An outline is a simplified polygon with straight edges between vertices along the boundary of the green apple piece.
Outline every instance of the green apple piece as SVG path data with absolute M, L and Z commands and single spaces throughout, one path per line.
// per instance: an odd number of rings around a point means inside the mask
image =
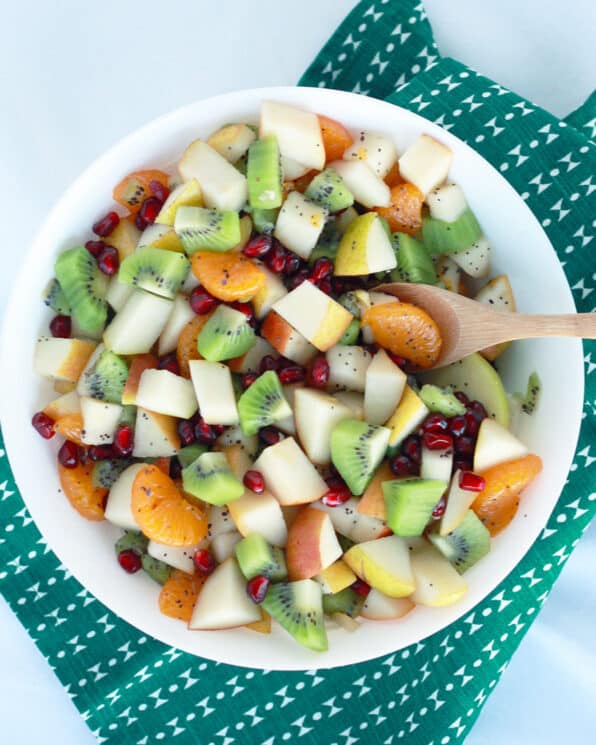
M 474 454 L 474 471 L 481 472 L 495 465 L 524 456 L 528 453 L 527 447 L 507 429 L 493 419 L 486 418 L 481 423 L 477 438 Z
M 370 208 L 377 206 L 382 207 L 388 207 L 392 198 L 388 185 L 365 163 L 359 160 L 341 161 L 333 161 L 329 166 L 339 173 L 347 189 L 353 194 L 355 201 L 364 206 Z
M 411 568 L 416 587 L 410 598 L 414 603 L 425 606 L 436 607 L 448 606 L 460 600 L 465 594 L 468 588 L 467 584 L 448 560 L 435 548 L 429 544 L 423 548 L 418 549 L 411 552 Z
M 335 261 L 335 275 L 340 276 L 365 275 L 380 272 L 389 271 L 395 268 L 397 263 L 391 242 L 384 228 L 378 215 L 374 212 L 368 212 L 356 218 L 350 223 L 341 239 Z
M 410 595 L 416 588 L 410 560 L 410 553 L 406 544 L 400 537 L 390 536 L 358 544 L 349 549 L 344 555 L 344 560 L 357 576 L 375 589 L 391 597 L 402 597 Z

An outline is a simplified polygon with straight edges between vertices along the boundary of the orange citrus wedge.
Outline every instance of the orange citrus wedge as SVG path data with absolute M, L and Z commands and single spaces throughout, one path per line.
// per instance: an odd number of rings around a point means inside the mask
M 94 486 L 92 477 L 94 464 L 91 462 L 84 464 L 79 463 L 75 468 L 66 468 L 58 462 L 58 471 L 62 489 L 69 502 L 80 515 L 91 521 L 100 521 L 104 519 L 105 502 L 108 490 L 104 488 Z
M 376 212 L 386 219 L 392 232 L 397 231 L 414 235 L 422 228 L 422 208 L 424 196 L 417 187 L 410 183 L 395 184 L 391 189 L 391 199 L 389 207 L 375 207 Z
M 192 271 L 205 289 L 215 297 L 225 302 L 245 302 L 251 299 L 266 283 L 266 275 L 249 258 L 239 253 L 227 253 L 203 252 L 199 251 L 194 253 L 192 257 Z
M 57 420 L 54 427 L 56 433 L 73 442 L 80 446 L 85 446 L 82 441 L 83 421 L 81 413 L 65 414 Z
M 329 162 L 341 159 L 344 152 L 353 142 L 352 136 L 344 125 L 337 121 L 322 115 L 318 115 L 321 132 L 326 158 L 326 162 Z
M 159 609 L 164 615 L 189 623 L 195 603 L 206 578 L 195 574 L 191 575 L 175 569 L 171 573 L 161 589 L 159 597 Z

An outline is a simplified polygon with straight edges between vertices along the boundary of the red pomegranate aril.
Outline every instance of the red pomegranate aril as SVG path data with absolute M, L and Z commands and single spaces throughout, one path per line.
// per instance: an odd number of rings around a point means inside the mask
M 175 480 L 180 478 L 182 473 L 182 466 L 177 458 L 172 458 L 170 461 L 169 474 L 171 478 Z
M 265 482 L 262 473 L 256 470 L 249 470 L 244 473 L 243 482 L 244 486 L 257 494 L 263 493 L 265 486 Z
M 301 284 L 309 279 L 309 270 L 306 268 L 301 268 L 294 274 L 290 278 L 287 284 L 289 290 L 295 289 Z
M 401 448 L 403 454 L 405 455 L 416 464 L 420 464 L 421 460 L 421 441 L 420 437 L 413 435 L 409 435 L 404 441 Z
M 196 439 L 199 443 L 209 445 L 213 443 L 216 439 L 216 435 L 212 428 L 201 418 L 195 426 L 195 430 L 194 431 Z
M 214 424 L 210 424 L 212 425 L 209 425 L 217 437 L 218 437 L 223 434 L 227 427 L 227 425 Z
M 482 403 L 474 399 L 469 405 L 468 410 L 471 414 L 475 416 L 479 422 L 488 417 L 488 413 Z
M 277 373 L 281 384 L 290 384 L 304 381 L 306 377 L 306 372 L 301 366 L 295 365 L 286 367 Z
M 71 334 L 71 320 L 69 316 L 63 315 L 56 315 L 49 324 L 50 331 L 53 337 L 58 338 L 70 338 Z
M 272 370 L 276 371 L 278 368 L 278 360 L 271 355 L 265 355 L 262 359 L 259 366 L 259 374 L 262 374 L 268 371 Z
M 445 512 L 446 508 L 446 502 L 444 498 L 441 498 L 434 508 L 431 514 L 433 518 L 437 519 L 443 516 Z
M 208 291 L 201 287 L 195 287 L 190 295 L 189 302 L 191 308 L 196 315 L 204 315 L 212 311 L 219 304 L 219 300 L 210 294 Z
M 264 234 L 258 235 L 250 239 L 245 246 L 243 250 L 244 255 L 250 258 L 254 258 L 263 259 L 269 252 L 272 246 L 272 240 L 271 236 Z
M 438 433 L 446 431 L 448 428 L 448 423 L 447 419 L 444 415 L 437 413 L 428 416 L 423 422 L 422 427 L 423 432 L 433 432 Z
M 176 355 L 172 353 L 167 355 L 160 359 L 158 364 L 158 368 L 162 370 L 166 370 L 176 375 L 180 374 L 179 364 L 177 360 Z
M 45 439 L 51 439 L 55 434 L 54 425 L 55 421 L 44 413 L 42 412 L 37 412 L 32 418 L 31 423 L 40 436 Z
M 394 354 L 390 352 L 387 352 L 387 353 L 392 361 L 401 369 L 403 369 L 407 364 L 407 360 L 404 358 L 400 356 Z
M 105 246 L 104 248 L 97 258 L 97 263 L 100 270 L 107 276 L 113 276 L 118 272 L 119 266 L 119 255 L 117 250 L 111 246 Z
M 464 416 L 466 423 L 466 434 L 472 437 L 476 436 L 478 432 L 480 424 L 478 418 L 472 412 L 467 412 Z
M 255 604 L 261 604 L 265 598 L 270 583 L 270 579 L 263 575 L 258 575 L 247 582 L 246 589 L 248 595 Z
M 265 258 L 265 264 L 272 272 L 278 274 L 282 272 L 284 268 L 286 259 L 286 251 L 280 243 L 276 241 L 272 245 L 270 250 Z
M 147 222 L 139 212 L 135 215 L 135 219 L 134 221 L 136 226 L 140 231 L 144 231 L 147 226 Z
M 324 355 L 319 355 L 314 360 L 310 369 L 309 379 L 312 386 L 316 388 L 325 388 L 329 380 L 330 370 L 328 361 Z
M 195 442 L 195 431 L 193 423 L 189 420 L 182 420 L 178 422 L 177 429 L 179 437 L 183 446 L 189 446 Z
M 486 485 L 486 481 L 483 477 L 471 471 L 461 471 L 459 478 L 459 487 L 464 490 L 475 492 L 482 492 Z
M 325 277 L 317 283 L 317 287 L 323 292 L 328 295 L 333 295 L 333 290 L 331 278 L 330 276 Z
M 206 576 L 210 575 L 214 571 L 216 564 L 215 559 L 212 553 L 206 549 L 198 549 L 193 557 L 193 561 L 195 568 L 199 574 Z
M 66 440 L 58 451 L 58 460 L 63 467 L 68 468 L 75 468 L 79 462 L 79 447 L 73 442 Z
M 93 224 L 92 229 L 95 234 L 101 237 L 106 237 L 116 228 L 120 220 L 119 216 L 116 212 L 112 211 Z
M 134 549 L 123 549 L 118 555 L 118 561 L 121 567 L 129 574 L 133 574 L 142 569 L 142 558 Z
M 290 367 L 294 367 L 297 363 L 285 357 L 281 356 L 276 358 L 277 366 L 277 370 L 280 371 Z
M 285 262 L 283 271 L 284 275 L 289 276 L 293 275 L 301 268 L 302 264 L 300 258 L 296 255 L 292 253 L 288 252 L 285 259 Z
M 467 422 L 466 417 L 462 415 L 458 415 L 453 417 L 448 420 L 448 430 L 453 436 L 458 437 L 466 433 L 467 429 Z
M 235 302 L 229 304 L 232 308 L 244 314 L 248 319 L 250 324 L 254 327 L 256 326 L 256 320 L 254 317 L 254 312 L 251 303 Z
M 90 460 L 95 461 L 99 461 L 106 460 L 110 459 L 114 457 L 114 450 L 112 445 L 95 445 L 89 447 L 87 453 Z
M 276 444 L 280 441 L 282 436 L 279 430 L 272 426 L 267 426 L 260 429 L 258 434 L 261 440 L 267 445 L 272 445 Z
M 134 433 L 132 427 L 128 425 L 121 425 L 118 429 L 114 436 L 113 449 L 118 457 L 126 457 L 132 454 L 134 443 Z
M 330 259 L 323 257 L 315 261 L 311 274 L 312 282 L 318 283 L 333 273 L 333 264 Z
M 455 391 L 454 396 L 463 404 L 467 407 L 470 403 L 470 399 L 468 397 L 464 392 L 460 391 Z
M 453 446 L 453 439 L 450 434 L 434 432 L 424 432 L 423 439 L 424 445 L 430 450 L 442 450 Z
M 475 446 L 475 442 L 473 438 L 465 435 L 455 438 L 454 442 L 455 450 L 458 455 L 473 455 Z
M 336 507 L 348 501 L 352 496 L 350 491 L 346 485 L 338 485 L 331 488 L 322 496 L 321 501 L 327 506 L 332 507 Z
M 149 184 L 149 188 L 153 196 L 159 200 L 163 204 L 169 196 L 170 192 L 167 186 L 156 180 L 152 180 Z
M 140 209 L 139 214 L 147 224 L 153 224 L 161 209 L 162 203 L 156 196 L 145 199 Z
M 258 376 L 256 373 L 250 372 L 246 373 L 242 376 L 241 383 L 244 390 L 248 389 L 256 380 Z
M 350 586 L 352 590 L 362 597 L 366 597 L 370 592 L 371 588 L 367 583 L 360 579 L 358 579 Z
M 102 241 L 90 240 L 85 243 L 85 247 L 88 252 L 96 258 L 98 258 L 101 253 L 106 246 L 106 244 Z
M 417 470 L 416 466 L 411 459 L 404 455 L 398 455 L 390 460 L 389 464 L 392 471 L 396 476 L 402 476 L 415 475 Z

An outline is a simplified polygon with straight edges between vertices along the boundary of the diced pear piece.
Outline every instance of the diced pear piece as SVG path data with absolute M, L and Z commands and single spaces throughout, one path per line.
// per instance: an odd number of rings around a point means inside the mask
M 77 339 L 69 339 L 42 337 L 36 342 L 34 357 L 34 370 L 38 375 L 60 381 L 76 383 L 98 345 L 94 342 Z
M 230 369 L 227 365 L 216 362 L 209 362 L 205 360 L 190 360 L 189 365 L 191 377 L 202 418 L 207 424 L 224 425 L 231 425 L 238 424 L 239 417 Z
M 365 384 L 364 411 L 366 421 L 372 424 L 384 424 L 394 412 L 402 396 L 407 380 L 407 376 L 390 358 L 384 350 L 380 349 L 374 356 L 366 371 Z
M 43 411 L 46 415 L 55 420 L 67 415 L 80 413 L 80 398 L 78 393 L 74 390 L 62 395 L 45 406 Z
M 344 555 L 344 560 L 356 574 L 360 578 L 372 587 L 391 597 L 402 597 L 410 595 L 416 588 L 410 562 L 410 553 L 404 540 L 394 535 L 358 544 L 350 548 Z
M 83 428 L 81 438 L 83 442 L 88 445 L 106 445 L 112 443 L 122 412 L 122 406 L 91 398 L 83 395 L 80 399 L 81 411 L 83 422 Z
M 339 276 L 357 276 L 393 270 L 397 265 L 397 260 L 389 237 L 378 215 L 373 212 L 368 212 L 354 219 L 347 228 L 341 239 L 335 259 L 335 274 Z
M 350 408 L 343 404 L 336 398 L 322 391 L 306 388 L 300 388 L 294 392 L 294 414 L 298 436 L 303 447 L 312 462 L 318 464 L 324 464 L 329 463 L 331 458 L 330 447 L 330 439 L 333 428 L 342 420 L 353 417 Z
M 365 162 L 356 160 L 346 161 L 333 161 L 329 166 L 338 172 L 342 178 L 347 189 L 353 194 L 355 201 L 368 208 L 377 207 L 388 207 L 391 200 L 391 194 L 389 186 L 378 176 L 373 172 Z
M 137 405 L 155 412 L 185 419 L 192 417 L 197 410 L 198 405 L 193 385 L 188 379 L 164 369 L 147 369 L 142 373 L 136 398 Z
M 256 133 L 252 128 L 245 124 L 231 124 L 221 128 L 212 134 L 207 141 L 208 145 L 218 152 L 224 158 L 231 163 L 235 163 L 246 154 L 250 145 L 256 138 Z
M 334 388 L 346 388 L 352 391 L 364 392 L 366 383 L 366 372 L 372 360 L 372 355 L 361 346 L 338 345 L 327 350 L 326 357 L 329 367 L 329 387 Z
M 461 471 L 459 468 L 453 475 L 450 486 L 446 496 L 446 508 L 439 525 L 439 535 L 444 536 L 456 529 L 461 523 L 472 504 L 478 495 L 477 492 L 462 489 L 459 485 L 459 480 Z
M 203 206 L 203 200 L 200 185 L 196 179 L 191 180 L 176 187 L 170 194 L 164 203 L 158 215 L 155 220 L 155 223 L 174 227 L 176 212 L 180 206 Z
M 259 445 L 258 435 L 244 435 L 240 426 L 230 426 L 217 438 L 216 443 L 219 449 L 222 449 L 236 444 L 241 446 L 252 459 L 255 456 Z
M 122 472 L 110 489 L 107 500 L 105 512 L 105 519 L 114 524 L 126 530 L 139 531 L 140 529 L 135 519 L 131 506 L 133 482 L 144 464 L 140 463 L 132 464 Z
M 276 351 L 267 340 L 260 336 L 256 336 L 254 345 L 243 356 L 226 361 L 230 371 L 237 373 L 257 372 L 264 357 L 269 355 L 275 358 L 279 356 Z
M 426 417 L 429 411 L 420 398 L 410 386 L 406 384 L 402 397 L 394 413 L 385 425 L 391 430 L 388 448 L 390 452 L 395 452 L 402 441 L 418 427 Z
M 490 270 L 491 247 L 487 238 L 483 235 L 478 240 L 473 243 L 471 247 L 463 251 L 456 253 L 450 255 L 453 261 L 467 274 L 475 278 L 479 278 L 486 277 Z
M 395 480 L 395 477 L 387 461 L 384 461 L 379 468 L 360 499 L 357 509 L 360 513 L 367 515 L 382 521 L 386 521 L 386 509 L 385 500 L 382 487 L 383 482 Z
M 416 604 L 433 607 L 440 607 L 450 605 L 461 599 L 466 593 L 468 588 L 467 584 L 461 576 L 449 562 L 439 551 L 429 544 L 423 548 L 417 549 L 411 552 L 411 567 L 415 582 L 415 590 L 409 598 Z
M 261 334 L 274 348 L 278 353 L 299 364 L 305 365 L 316 355 L 317 351 L 315 347 L 300 333 L 289 323 L 277 313 L 273 310 L 270 310 L 265 319 L 261 327 Z
M 505 427 L 489 417 L 482 421 L 479 429 L 474 454 L 474 463 L 473 470 L 480 473 L 495 465 L 526 456 L 529 449 Z
M 463 289 L 461 277 L 462 273 L 461 268 L 452 260 L 452 256 L 446 254 L 442 254 L 435 257 L 435 267 L 437 276 L 439 281 L 438 286 L 453 292 L 460 293 Z
M 271 101 L 264 101 L 261 109 L 260 132 L 261 137 L 272 134 L 277 138 L 281 155 L 294 161 L 310 169 L 322 170 L 325 164 L 325 151 L 318 117 L 314 114 L 283 103 Z
M 154 369 L 158 367 L 158 358 L 150 353 L 137 355 L 133 359 L 130 366 L 128 376 L 122 392 L 122 396 L 121 403 L 127 406 L 136 405 L 136 398 L 139 384 L 142 373 L 147 369 Z
M 281 158 L 281 166 L 284 182 L 290 182 L 303 176 L 311 169 L 308 167 L 292 159 L 282 155 Z
M 339 401 L 347 406 L 351 411 L 351 417 L 360 420 L 364 419 L 364 396 L 360 393 L 353 391 L 345 390 L 347 391 L 337 391 L 334 395 Z
M 511 285 L 507 275 L 499 275 L 488 282 L 477 294 L 474 299 L 478 302 L 488 305 L 495 310 L 503 312 L 516 312 L 516 304 Z M 483 349 L 481 352 L 482 356 L 491 361 L 495 360 L 499 356 L 509 347 L 510 342 L 505 342 Z
M 325 208 L 308 199 L 298 191 L 293 191 L 289 194 L 279 212 L 274 231 L 274 237 L 281 242 L 284 246 L 304 259 L 308 259 L 318 240 L 323 230 L 328 214 Z
M 362 513 L 358 509 L 360 500 L 354 497 L 336 507 L 330 507 L 319 501 L 314 502 L 311 506 L 327 513 L 330 517 L 336 532 L 356 542 L 368 541 L 388 535 L 391 531 L 386 526 L 383 521 Z
M 382 179 L 385 177 L 397 160 L 397 149 L 393 140 L 385 135 L 379 133 L 367 131 L 361 131 L 354 138 L 353 144 L 344 152 L 343 159 L 349 161 L 354 160 L 364 162 L 376 175 Z
M 217 562 L 221 564 L 230 557 L 235 555 L 235 546 L 242 539 L 242 535 L 238 531 L 234 531 L 221 534 L 215 537 L 211 542 L 211 550 Z
M 135 290 L 130 296 L 123 308 L 119 311 L 106 329 L 103 337 L 106 347 L 117 354 L 131 355 L 149 352 L 151 348 L 162 332 L 172 311 L 173 301 L 141 290 Z
M 127 219 L 121 219 L 114 230 L 110 233 L 108 243 L 118 251 L 119 260 L 121 264 L 124 259 L 131 255 L 136 249 L 141 233 L 134 223 Z
M 188 574 L 194 574 L 194 564 L 193 557 L 197 550 L 205 545 L 205 541 L 202 541 L 194 546 L 188 547 L 173 547 L 150 540 L 148 544 L 147 549 L 147 553 L 152 557 L 167 564 L 172 567 Z
M 140 238 L 137 246 L 137 250 L 145 246 L 151 246 L 181 253 L 185 253 L 182 243 L 172 226 L 153 223 L 144 230 Z M 195 276 L 190 272 L 182 288 L 184 288 L 189 279 Z
M 339 559 L 315 576 L 314 578 L 321 586 L 324 594 L 335 594 L 348 587 L 356 581 L 356 576 L 354 573 L 342 559 Z
M 468 205 L 463 191 L 459 185 L 454 183 L 446 183 L 431 190 L 427 195 L 425 200 L 429 207 L 431 217 L 447 222 L 454 222 L 467 209 Z
M 276 302 L 285 296 L 288 292 L 283 282 L 278 275 L 274 274 L 264 266 L 259 266 L 266 278 L 265 284 L 261 287 L 251 300 L 255 316 L 260 320 L 266 316 L 274 304 Z
M 454 454 L 452 447 L 436 450 L 431 450 L 423 445 L 421 452 L 421 459 L 420 474 L 421 478 L 449 482 L 451 474 Z
M 289 579 L 293 580 L 310 579 L 332 565 L 343 553 L 337 538 L 331 520 L 327 514 L 319 510 L 304 506 L 300 511 L 289 529 L 286 547 L 286 557 Z
M 229 504 L 229 509 L 231 517 L 239 531 L 244 537 L 252 533 L 258 532 L 272 545 L 282 547 L 286 545 L 288 534 L 286 524 L 279 502 L 267 491 L 257 495 L 248 489 L 241 498 Z
M 180 448 L 180 440 L 177 429 L 177 421 L 174 417 L 154 412 L 138 407 L 137 410 L 134 439 L 133 456 L 141 458 L 149 457 L 156 458 L 173 456 Z
M 339 235 L 343 235 L 348 226 L 354 218 L 358 217 L 358 213 L 354 207 L 350 206 L 335 217 L 335 227 Z
M 225 211 L 238 211 L 247 203 L 248 191 L 246 177 L 216 151 L 206 143 L 196 139 L 186 148 L 178 165 L 180 175 L 186 182 L 196 178 L 201 188 L 204 202 L 207 207 L 212 207 Z
M 110 280 L 105 298 L 109 305 L 117 312 L 122 309 L 134 291 L 134 287 L 129 284 L 125 284 L 119 281 L 117 275 Z
M 407 181 L 413 184 L 425 195 L 444 181 L 447 177 L 453 156 L 452 152 L 449 148 L 430 136 L 423 134 L 405 151 L 399 159 L 399 168 L 401 176 Z
M 367 596 L 364 604 L 361 610 L 361 615 L 365 618 L 372 620 L 394 620 L 402 617 L 414 609 L 415 605 L 410 599 L 406 597 L 394 598 L 386 595 L 376 589 L 372 588 Z
M 168 319 L 159 338 L 158 345 L 158 354 L 162 356 L 169 354 L 176 349 L 179 337 L 183 329 L 195 316 L 194 312 L 190 306 L 188 299 L 185 295 L 179 294 L 174 299 L 172 308 Z

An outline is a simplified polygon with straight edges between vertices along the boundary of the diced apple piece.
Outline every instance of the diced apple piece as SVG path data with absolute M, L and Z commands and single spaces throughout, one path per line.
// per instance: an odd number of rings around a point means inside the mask
M 105 298 L 109 305 L 118 313 L 124 306 L 134 291 L 134 286 L 120 282 L 116 274 L 109 282 Z
M 474 299 L 478 302 L 490 306 L 492 309 L 503 312 L 516 312 L 516 305 L 514 295 L 509 279 L 507 275 L 499 275 L 488 282 L 477 294 Z M 495 360 L 499 356 L 508 348 L 511 342 L 505 342 L 485 348 L 481 352 L 482 356 L 491 361 Z
M 456 253 L 450 254 L 451 259 L 467 274 L 475 278 L 479 278 L 486 277 L 490 270 L 491 248 L 490 244 L 487 238 L 483 234 L 478 240 L 473 243 L 471 247 L 463 251 Z
M 361 610 L 361 615 L 365 618 L 372 620 L 394 620 L 402 617 L 411 611 L 415 606 L 413 602 L 407 597 L 393 598 L 384 594 L 376 589 L 372 588 L 367 596 L 364 604 Z
M 34 370 L 38 375 L 61 381 L 76 383 L 87 364 L 97 345 L 96 343 L 84 340 L 41 337 L 36 343 L 34 357 Z
M 214 572 L 208 577 L 198 596 L 189 625 L 190 630 L 207 630 L 237 627 L 258 621 L 261 617 L 259 607 L 253 603 L 246 593 L 246 582 L 234 557 L 230 557 L 216 568 Z
M 136 405 L 136 397 L 141 376 L 146 369 L 156 369 L 158 365 L 158 358 L 151 354 L 142 354 L 134 357 L 129 369 L 129 373 L 122 394 L 122 405 Z
M 308 259 L 320 236 L 324 227 L 328 214 L 326 209 L 316 204 L 297 191 L 291 191 L 279 212 L 274 231 L 274 237 L 281 242 L 284 246 L 304 259 Z
M 263 474 L 267 486 L 278 500 L 281 505 L 302 504 L 313 502 L 321 497 L 328 490 L 328 486 L 317 471 L 314 466 L 292 437 L 288 437 L 275 445 L 265 448 L 255 463 L 254 468 Z
M 242 535 L 236 531 L 221 534 L 215 537 L 211 542 L 211 550 L 217 562 L 220 564 L 230 557 L 236 555 L 234 550 L 237 543 L 242 539 Z
M 360 578 L 372 587 L 391 597 L 402 597 L 410 595 L 416 588 L 410 562 L 410 553 L 404 539 L 393 535 L 357 544 L 349 549 L 344 555 L 344 560 L 356 574 Z
M 245 474 L 252 466 L 252 459 L 240 444 L 234 444 L 221 450 L 226 456 L 231 470 L 234 476 L 240 481 L 242 481 Z
M 441 607 L 453 604 L 464 596 L 468 588 L 467 584 L 461 576 L 450 563 L 440 552 L 430 545 L 411 552 L 411 566 L 416 588 L 410 598 L 416 604 L 433 607 Z
M 263 266 L 259 266 L 266 278 L 266 282 L 258 291 L 251 301 L 255 315 L 259 320 L 265 317 L 276 302 L 286 295 L 288 291 L 279 276 L 273 273 Z
M 245 124 L 231 124 L 221 128 L 212 134 L 208 140 L 208 145 L 215 150 L 230 163 L 235 163 L 246 154 L 250 145 L 256 138 L 255 132 L 252 128 Z
M 394 412 L 403 394 L 407 379 L 406 374 L 392 361 L 384 350 L 380 349 L 375 355 L 367 369 L 365 379 L 364 418 L 368 423 L 383 425 Z
M 360 500 L 353 497 L 344 503 L 336 507 L 330 507 L 319 501 L 312 503 L 312 507 L 327 513 L 330 517 L 336 532 L 356 542 L 367 541 L 387 535 L 391 532 L 382 521 L 358 511 Z
M 124 470 L 117 479 L 110 489 L 107 500 L 105 515 L 106 520 L 126 530 L 139 531 L 140 529 L 134 517 L 131 506 L 132 494 L 132 489 L 135 478 L 144 465 L 141 463 L 135 463 Z
M 338 172 L 342 178 L 347 189 L 353 194 L 355 201 L 368 208 L 377 207 L 388 207 L 391 200 L 391 194 L 389 186 L 380 178 L 362 161 L 335 161 L 328 165 Z
M 173 306 L 169 317 L 159 338 L 158 347 L 158 352 L 160 356 L 168 355 L 176 349 L 181 330 L 196 316 L 190 306 L 188 299 L 185 295 L 178 294 L 173 301 Z
M 326 513 L 306 506 L 298 514 L 289 530 L 286 548 L 286 558 L 289 576 L 290 580 L 310 579 L 331 565 L 342 555 L 342 549 L 338 542 L 333 526 L 329 517 Z
M 271 101 L 264 101 L 261 108 L 260 137 L 272 134 L 276 136 L 278 142 L 281 155 L 302 164 L 310 169 L 322 170 L 325 163 L 325 151 L 318 117 L 314 114 L 282 103 Z
M 216 445 L 221 449 L 237 444 L 241 446 L 252 459 L 255 456 L 259 446 L 258 435 L 244 435 L 240 426 L 232 426 L 227 428 L 216 440 Z
M 343 159 L 349 161 L 354 160 L 364 162 L 379 177 L 383 179 L 397 161 L 397 149 L 393 140 L 385 135 L 379 133 L 367 131 L 361 131 L 354 138 L 353 144 L 344 152 Z
M 528 452 L 527 447 L 505 427 L 489 417 L 484 419 L 481 423 L 478 434 L 474 454 L 474 462 L 473 471 L 481 472 L 501 463 L 525 456 Z
M 324 594 L 335 594 L 348 587 L 356 581 L 356 576 L 348 566 L 342 559 L 339 559 L 332 564 L 314 577 L 314 578 L 321 586 Z
M 225 211 L 238 211 L 246 204 L 248 197 L 248 190 L 246 178 L 230 163 L 215 150 L 206 143 L 196 139 L 186 148 L 178 165 L 179 172 L 184 181 L 196 179 L 200 185 L 205 205 Z
M 257 532 L 261 534 L 269 543 L 275 546 L 284 547 L 287 541 L 287 529 L 285 520 L 279 503 L 270 493 L 266 491 L 258 495 L 247 490 L 241 498 L 229 504 L 230 515 L 240 533 L 244 536 Z
M 334 395 L 338 400 L 350 409 L 352 418 L 363 420 L 364 418 L 364 397 L 362 394 L 355 391 L 337 391 Z
M 164 203 L 154 222 L 169 226 L 174 226 L 177 209 L 181 206 L 202 206 L 203 204 L 201 189 L 196 179 L 192 179 L 186 183 L 181 184 L 174 189 L 172 191 Z
M 78 393 L 74 390 L 62 395 L 45 406 L 42 412 L 54 420 L 57 420 L 64 416 L 80 413 L 80 398 Z
M 109 235 L 109 239 L 106 240 L 107 243 L 118 251 L 119 259 L 120 263 L 135 251 L 140 237 L 141 233 L 134 223 L 128 219 L 120 219 L 119 223 Z
M 469 509 L 479 493 L 462 489 L 459 485 L 459 481 L 461 470 L 458 469 L 454 474 L 446 498 L 446 507 L 439 526 L 439 535 L 444 536 L 453 531 L 460 525 Z
M 295 404 L 294 413 L 297 431 L 301 444 L 312 462 L 318 464 L 324 464 L 329 463 L 331 458 L 330 447 L 330 439 L 332 430 L 339 422 L 352 416 L 351 409 L 334 397 L 322 391 L 306 388 L 302 388 L 295 391 L 294 396 Z
M 391 431 L 389 442 L 389 448 L 390 452 L 396 451 L 401 442 L 419 426 L 426 417 L 429 411 L 420 398 L 409 385 L 406 385 L 401 399 L 392 417 L 387 421 L 386 425 Z
M 445 254 L 442 254 L 435 257 L 435 267 L 437 276 L 439 281 L 438 286 L 453 292 L 461 294 L 464 288 L 461 277 L 462 273 L 460 268 L 452 259 L 452 257 Z
M 83 422 L 83 428 L 81 438 L 84 443 L 88 445 L 106 445 L 112 443 L 122 411 L 122 406 L 91 398 L 83 395 L 80 399 L 81 411 Z
M 447 222 L 454 222 L 467 209 L 468 205 L 463 191 L 460 186 L 454 183 L 446 183 L 431 190 L 427 195 L 425 200 L 429 207 L 431 217 Z
M 173 301 L 141 290 L 135 290 L 131 295 L 124 306 L 116 315 L 105 331 L 103 339 L 107 348 L 117 354 L 131 355 L 149 352 L 151 348 L 162 332 L 166 324 L 172 309 Z
M 226 365 L 216 362 L 209 362 L 205 360 L 190 360 L 189 365 L 191 377 L 202 418 L 207 424 L 224 425 L 238 424 L 239 418 L 230 369 Z
M 397 259 L 390 239 L 378 215 L 374 212 L 367 212 L 354 219 L 347 228 L 341 239 L 335 259 L 335 275 L 340 276 L 357 276 L 389 271 L 397 267 Z
M 189 380 L 164 369 L 146 369 L 141 376 L 136 398 L 137 405 L 155 412 L 185 419 L 192 417 L 197 410 L 198 404 L 193 385 Z
M 278 353 L 299 364 L 305 365 L 316 355 L 317 350 L 308 340 L 274 310 L 270 310 L 265 318 L 261 327 L 261 334 L 273 347 Z
M 425 196 L 447 178 L 453 155 L 450 149 L 435 139 L 427 135 L 421 135 L 403 154 L 399 159 L 399 168 L 401 176 L 407 181 L 414 184 Z
M 357 510 L 359 512 L 382 521 L 386 520 L 386 512 L 385 501 L 382 486 L 382 482 L 395 480 L 395 477 L 387 461 L 382 463 L 360 499 Z
M 329 387 L 334 388 L 346 388 L 353 391 L 364 392 L 366 382 L 366 372 L 372 360 L 372 355 L 361 346 L 337 345 L 327 351 L 326 358 L 329 365 Z
M 227 365 L 231 371 L 237 373 L 256 372 L 259 370 L 260 364 L 263 358 L 268 355 L 276 358 L 278 355 L 275 349 L 264 339 L 260 336 L 256 336 L 254 345 L 245 354 L 240 357 L 232 359 L 227 361 Z
M 420 474 L 421 478 L 449 482 L 451 475 L 454 454 L 452 447 L 445 448 L 440 450 L 431 450 L 423 445 L 421 452 L 421 457 Z
M 180 448 L 180 441 L 177 429 L 177 422 L 174 417 L 139 408 L 137 410 L 134 439 L 133 456 L 141 458 L 148 457 L 156 458 L 173 456 Z

